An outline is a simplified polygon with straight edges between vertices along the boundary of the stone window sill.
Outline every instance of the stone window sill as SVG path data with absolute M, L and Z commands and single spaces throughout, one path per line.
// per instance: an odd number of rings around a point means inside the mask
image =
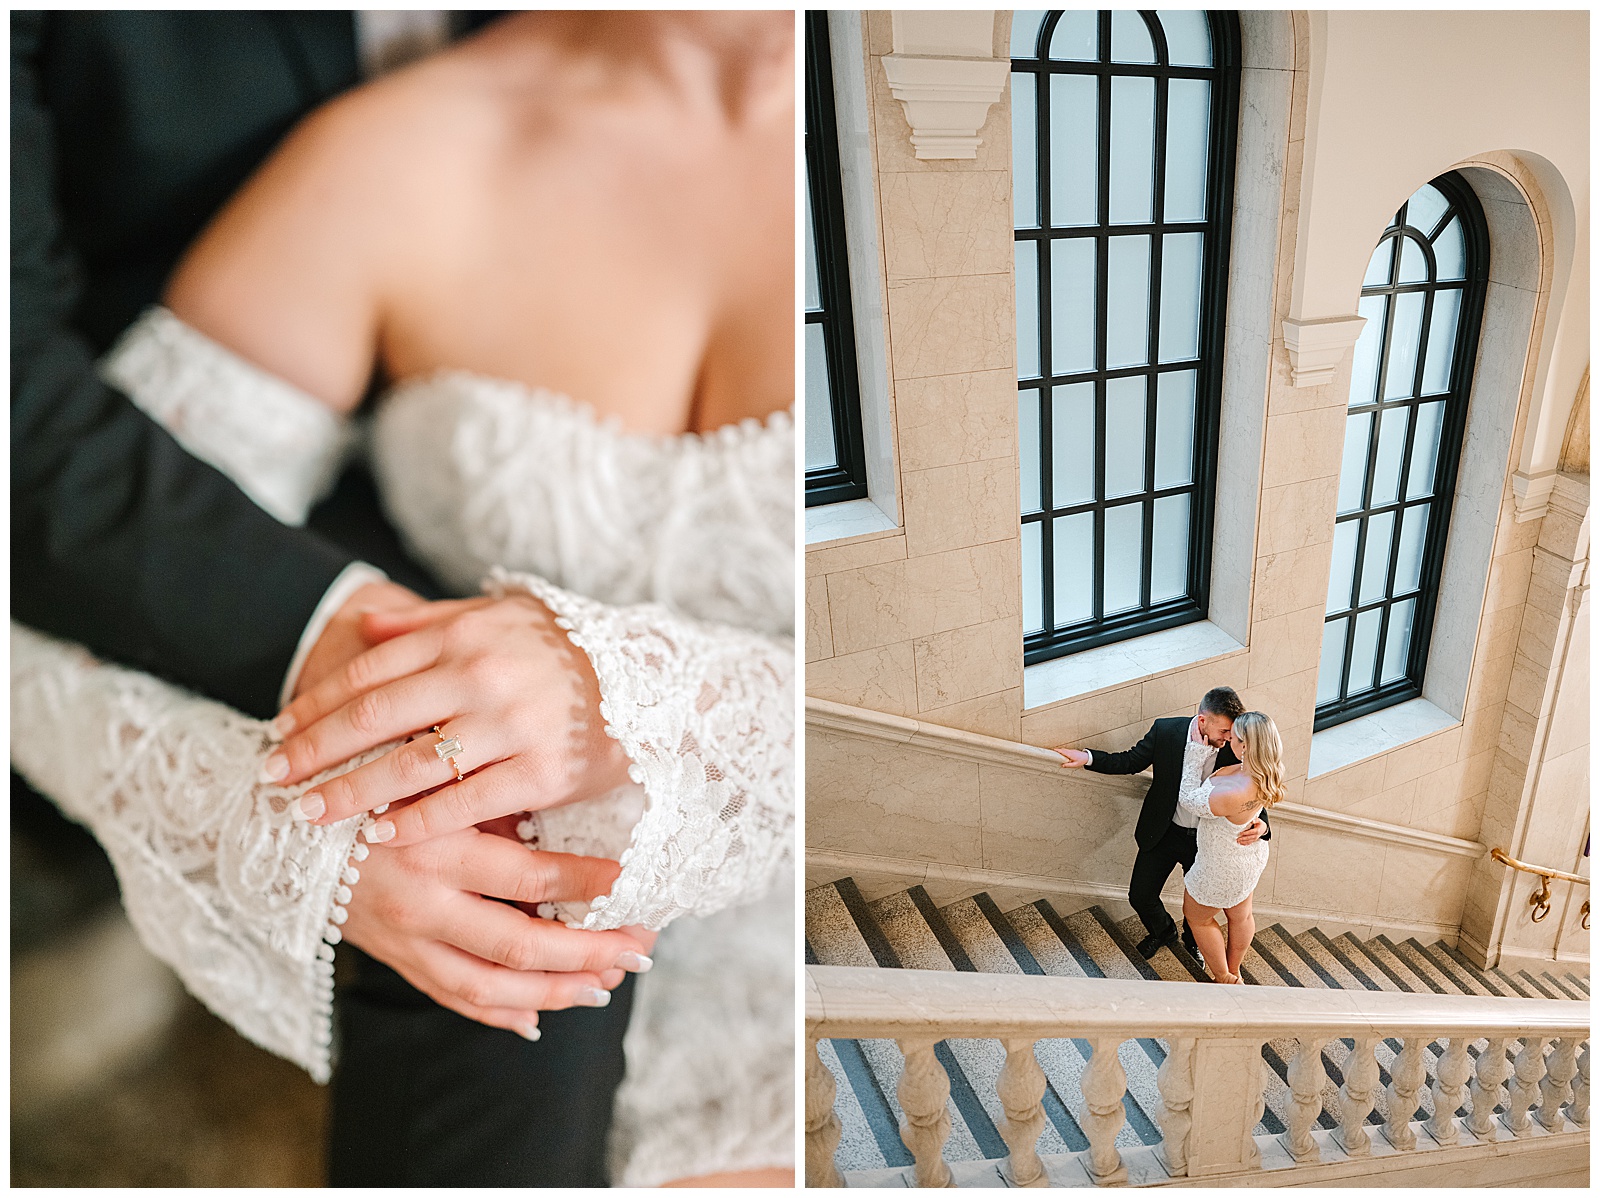
M 1461 721 L 1425 699 L 1419 698 L 1334 726 L 1312 736 L 1308 780 L 1341 769 L 1458 725 Z
M 807 546 L 861 536 L 894 531 L 897 527 L 896 522 L 869 498 L 864 498 L 805 509 L 805 542 Z
M 1211 621 L 1199 621 L 1024 667 L 1024 711 L 1064 701 L 1084 698 L 1090 694 L 1178 669 L 1217 660 L 1245 650 L 1244 646 Z

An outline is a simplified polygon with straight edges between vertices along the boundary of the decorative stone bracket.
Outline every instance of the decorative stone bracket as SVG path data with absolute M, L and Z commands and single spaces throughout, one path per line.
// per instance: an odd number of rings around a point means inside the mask
M 1353 347 L 1366 323 L 1366 319 L 1357 315 L 1313 320 L 1284 319 L 1282 328 L 1290 363 L 1292 385 L 1297 388 L 1325 385 L 1333 380 L 1336 370 L 1346 351 Z
M 917 159 L 973 159 L 982 140 L 977 134 L 986 121 L 990 107 L 1001 97 L 1011 67 L 1007 60 L 941 57 L 894 54 L 881 59 L 893 97 L 901 103 L 912 130 L 911 140 Z
M 1557 472 L 1553 469 L 1535 472 L 1514 471 L 1511 477 L 1515 511 L 1515 522 L 1522 523 L 1541 518 L 1545 514 L 1555 487 Z

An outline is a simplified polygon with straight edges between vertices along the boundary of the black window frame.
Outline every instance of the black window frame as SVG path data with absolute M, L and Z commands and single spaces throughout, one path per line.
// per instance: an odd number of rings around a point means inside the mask
M 1040 523 L 1043 630 L 1024 635 L 1024 663 L 1032 664 L 1090 648 L 1205 619 L 1209 610 L 1211 553 L 1237 139 L 1241 60 L 1239 21 L 1235 12 L 1206 12 L 1214 59 L 1210 68 L 1170 67 L 1163 29 L 1154 12 L 1140 12 L 1156 51 L 1157 65 L 1111 62 L 1111 12 L 1099 13 L 1097 62 L 1049 60 L 1049 43 L 1064 12 L 1052 10 L 1040 25 L 1033 58 L 1012 58 L 1012 88 L 1027 76 L 1035 86 L 1037 228 L 1016 228 L 1014 240 L 1055 242 L 1084 236 L 1096 239 L 1096 370 L 1052 375 L 1049 250 L 1040 256 L 1037 296 L 1041 333 L 1039 377 L 1018 380 L 1019 397 L 1030 389 L 1038 395 L 1041 511 L 1021 515 L 1022 524 Z M 1105 495 L 1106 382 L 1115 377 L 1147 376 L 1145 488 L 1140 493 L 1144 509 L 1140 606 L 1104 616 L 1105 510 L 1129 503 L 1130 495 L 1051 507 L 1052 388 L 1076 382 L 1094 382 L 1096 410 L 1095 495 Z M 1050 119 L 1048 79 L 1055 74 L 1098 75 L 1101 94 L 1108 99 L 1112 77 L 1156 77 L 1151 222 L 1110 224 L 1110 104 L 1103 98 L 1097 110 L 1097 224 L 1054 228 L 1050 224 Z M 1164 223 L 1167 99 L 1166 79 L 1199 77 L 1212 83 L 1204 221 Z M 1111 236 L 1150 235 L 1149 351 L 1146 365 L 1106 369 L 1108 247 Z M 1158 365 L 1162 234 L 1193 232 L 1204 234 L 1198 358 Z M 1190 370 L 1196 371 L 1193 475 L 1189 486 L 1156 490 L 1154 470 L 1157 375 Z M 1094 512 L 1093 616 L 1088 622 L 1054 629 L 1054 549 L 1050 522 L 1065 514 Z M 1155 499 L 1178 493 L 1189 493 L 1189 557 L 1185 595 L 1155 605 L 1150 602 Z
M 805 12 L 806 90 L 805 150 L 821 309 L 804 309 L 805 325 L 821 325 L 829 378 L 829 394 L 837 465 L 805 472 L 805 504 L 809 507 L 863 498 L 868 494 L 855 337 L 827 14 L 816 10 Z
M 1422 292 L 1427 294 L 1411 392 L 1420 391 L 1436 293 L 1459 287 L 1462 293 L 1448 389 L 1442 393 L 1382 398 L 1397 304 L 1388 302 L 1372 402 L 1347 406 L 1347 414 L 1372 413 L 1361 507 L 1335 517 L 1335 525 L 1361 520 L 1353 559 L 1351 604 L 1324 618 L 1324 625 L 1347 620 L 1338 699 L 1316 705 L 1313 730 L 1318 731 L 1421 696 L 1437 604 L 1487 290 L 1490 250 L 1486 219 L 1476 194 L 1461 175 L 1453 171 L 1429 181 L 1450 206 L 1431 231 L 1435 236 L 1459 215 L 1464 233 L 1465 270 L 1461 281 L 1436 282 L 1434 256 L 1425 231 L 1405 225 L 1410 199 L 1399 209 L 1374 248 L 1375 255 L 1385 242 L 1420 233 L 1430 280 L 1423 283 L 1396 283 L 1402 257 L 1398 244 L 1391 253 L 1389 283 L 1361 287 L 1361 297 Z M 1379 677 L 1392 608 L 1413 598 L 1416 602 L 1404 678 L 1347 696 L 1357 614 L 1382 608 L 1373 677 Z M 1406 494 L 1416 433 L 1416 407 L 1442 399 L 1445 403 L 1432 496 L 1408 502 Z M 1395 502 L 1370 507 L 1383 411 L 1411 406 Z M 1391 510 L 1395 513 L 1384 592 L 1378 601 L 1359 603 L 1360 578 L 1370 517 Z M 1417 590 L 1394 596 L 1403 510 L 1427 505 L 1430 512 Z

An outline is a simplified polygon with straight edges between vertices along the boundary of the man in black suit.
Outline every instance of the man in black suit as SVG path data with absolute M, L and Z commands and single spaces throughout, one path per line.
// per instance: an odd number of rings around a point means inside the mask
M 303 530 L 278 524 L 217 470 L 187 454 L 167 432 L 96 375 L 95 362 L 145 307 L 157 302 L 179 255 L 302 115 L 361 80 L 364 39 L 351 11 L 106 11 L 11 13 L 11 505 L 13 616 L 30 626 L 169 679 L 258 717 L 275 715 L 301 668 L 325 673 L 366 647 L 356 632 L 361 607 L 438 596 L 436 585 L 404 555 L 364 473 L 351 472 Z M 334 1082 L 330 1160 L 332 1184 L 429 1185 L 603 1185 L 606 1136 L 631 998 L 631 975 L 607 1008 L 544 1013 L 538 1045 L 442 1009 L 372 957 L 353 951 L 356 980 L 340 996 L 341 1068 Z M 452 17 L 455 32 L 466 32 L 496 14 Z
M 1177 926 L 1161 900 L 1161 891 L 1176 866 L 1192 869 L 1197 854 L 1196 816 L 1179 805 L 1178 797 L 1186 763 L 1193 761 L 1202 780 L 1219 768 L 1239 763 L 1226 742 L 1234 720 L 1245 710 L 1235 690 L 1223 686 L 1207 691 L 1194 718 L 1159 718 L 1136 746 L 1120 753 L 1081 749 L 1059 749 L 1067 768 L 1083 768 L 1104 774 L 1134 774 L 1150 768 L 1154 774 L 1135 829 L 1138 850 L 1129 885 L 1129 901 L 1148 933 L 1137 948 L 1146 960 L 1180 938 Z M 1239 844 L 1249 844 L 1271 835 L 1263 817 L 1252 822 L 1239 834 Z M 1184 945 L 1198 961 L 1199 953 L 1186 922 L 1181 932 Z

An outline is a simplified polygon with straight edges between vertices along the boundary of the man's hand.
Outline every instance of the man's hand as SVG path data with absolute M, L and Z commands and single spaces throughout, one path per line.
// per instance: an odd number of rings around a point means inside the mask
M 546 607 L 527 595 L 499 600 L 473 600 L 425 605 L 382 618 L 369 616 L 364 626 L 373 639 L 392 636 L 302 694 L 279 716 L 288 737 L 266 764 L 267 779 L 291 785 L 366 750 L 438 725 L 461 744 L 456 758 L 466 776 L 457 782 L 453 767 L 434 752 L 442 738 L 430 731 L 301 797 L 301 809 L 314 823 L 329 823 L 439 787 L 438 791 L 378 821 L 367 833 L 372 841 L 408 845 L 516 812 L 534 810 L 606 792 L 626 780 L 628 761 L 617 742 L 606 736 L 597 681 L 586 656 L 569 642 Z
M 1087 766 L 1091 759 L 1090 753 L 1084 750 L 1074 749 L 1055 749 L 1063 757 L 1063 768 L 1083 768 Z
M 591 899 L 608 891 L 621 868 L 612 860 L 531 851 L 503 837 L 471 828 L 405 848 L 374 845 L 353 888 L 343 937 L 392 968 L 436 1002 L 478 1022 L 537 1038 L 537 1011 L 606 1004 L 625 973 L 647 971 L 649 933 L 580 930 L 535 917 L 494 897 L 530 905 L 550 901 Z
M 1239 846 L 1247 846 L 1258 841 L 1267 829 L 1266 823 L 1258 817 L 1249 824 L 1245 826 L 1236 839 Z
M 371 612 L 403 612 L 427 605 L 425 601 L 407 588 L 388 581 L 376 581 L 358 588 L 330 620 L 306 657 L 295 685 L 294 697 L 303 694 L 373 646 L 374 642 L 367 635 L 364 619 Z

